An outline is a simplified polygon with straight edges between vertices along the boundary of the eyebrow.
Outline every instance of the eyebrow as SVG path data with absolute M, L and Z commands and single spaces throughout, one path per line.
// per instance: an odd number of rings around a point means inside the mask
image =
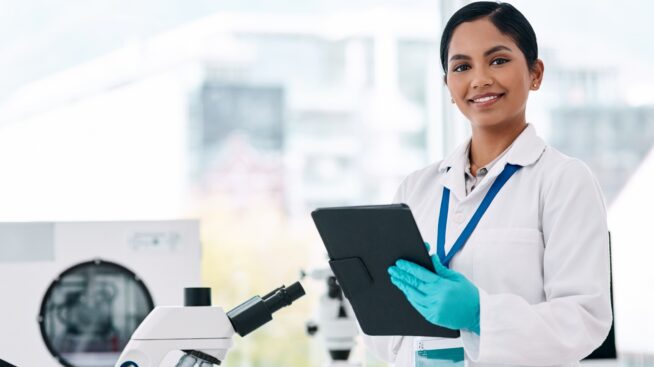
M 493 47 L 485 52 L 484 53 L 484 57 L 485 57 L 496 52 L 503 50 L 507 51 L 512 52 L 512 51 L 509 47 L 501 45 L 500 45 Z M 449 61 L 462 60 L 470 60 L 471 58 L 470 56 L 461 54 L 456 54 L 451 57 Z

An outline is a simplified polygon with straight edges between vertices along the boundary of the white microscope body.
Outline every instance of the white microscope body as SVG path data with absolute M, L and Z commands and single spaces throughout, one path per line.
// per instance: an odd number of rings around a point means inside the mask
M 166 355 L 175 350 L 185 350 L 199 351 L 219 361 L 224 360 L 228 350 L 233 344 L 232 337 L 235 332 L 225 312 L 219 307 L 205 306 L 207 307 L 156 307 L 144 320 L 132 336 L 119 359 L 116 367 L 156 367 L 160 366 Z
M 307 332 L 311 335 L 317 334 L 323 338 L 329 354 L 329 360 L 326 364 L 327 367 L 360 367 L 360 364 L 354 363 L 348 361 L 350 353 L 356 344 L 356 338 L 358 334 L 357 322 L 350 304 L 348 300 L 344 297 L 342 292 L 331 269 L 320 269 L 311 271 L 304 275 L 314 279 L 325 281 L 327 286 L 327 292 L 320 297 L 317 313 L 317 322 L 307 322 Z
M 244 336 L 271 320 L 272 314 L 281 308 L 287 306 L 305 294 L 301 284 L 297 282 L 287 288 L 283 286 L 262 297 L 255 296 L 227 313 L 222 308 L 210 306 L 210 288 L 186 288 L 185 307 L 156 307 L 144 320 L 134 333 L 114 367 L 159 367 L 169 353 L 173 351 L 181 351 L 185 353 L 177 363 L 175 367 L 209 367 L 222 364 L 232 343 L 232 337 L 235 333 Z

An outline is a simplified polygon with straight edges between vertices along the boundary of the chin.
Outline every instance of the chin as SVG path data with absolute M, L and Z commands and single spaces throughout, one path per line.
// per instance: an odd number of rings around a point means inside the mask
M 481 128 L 486 129 L 491 129 L 501 127 L 507 123 L 507 119 L 505 118 L 489 116 L 481 116 L 483 117 L 476 116 L 472 116 L 474 117 L 469 119 L 473 127 Z
M 494 111 L 491 113 L 472 113 L 468 116 L 468 120 L 470 121 L 473 128 L 490 129 L 500 129 L 508 126 L 515 122 L 519 114 L 514 114 L 500 113 L 503 111 Z

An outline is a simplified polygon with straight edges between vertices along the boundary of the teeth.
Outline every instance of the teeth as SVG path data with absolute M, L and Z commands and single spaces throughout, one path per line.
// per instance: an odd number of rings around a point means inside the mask
M 478 99 L 474 99 L 474 102 L 477 103 L 482 103 L 498 98 L 498 96 L 486 96 L 488 97 L 483 97 Z

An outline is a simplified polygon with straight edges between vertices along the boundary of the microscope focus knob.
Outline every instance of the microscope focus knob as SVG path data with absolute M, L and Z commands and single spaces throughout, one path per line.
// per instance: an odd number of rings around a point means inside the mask
M 195 287 L 193 288 L 185 288 L 184 293 L 184 305 L 188 307 L 199 306 L 211 306 L 211 288 L 201 287 Z

